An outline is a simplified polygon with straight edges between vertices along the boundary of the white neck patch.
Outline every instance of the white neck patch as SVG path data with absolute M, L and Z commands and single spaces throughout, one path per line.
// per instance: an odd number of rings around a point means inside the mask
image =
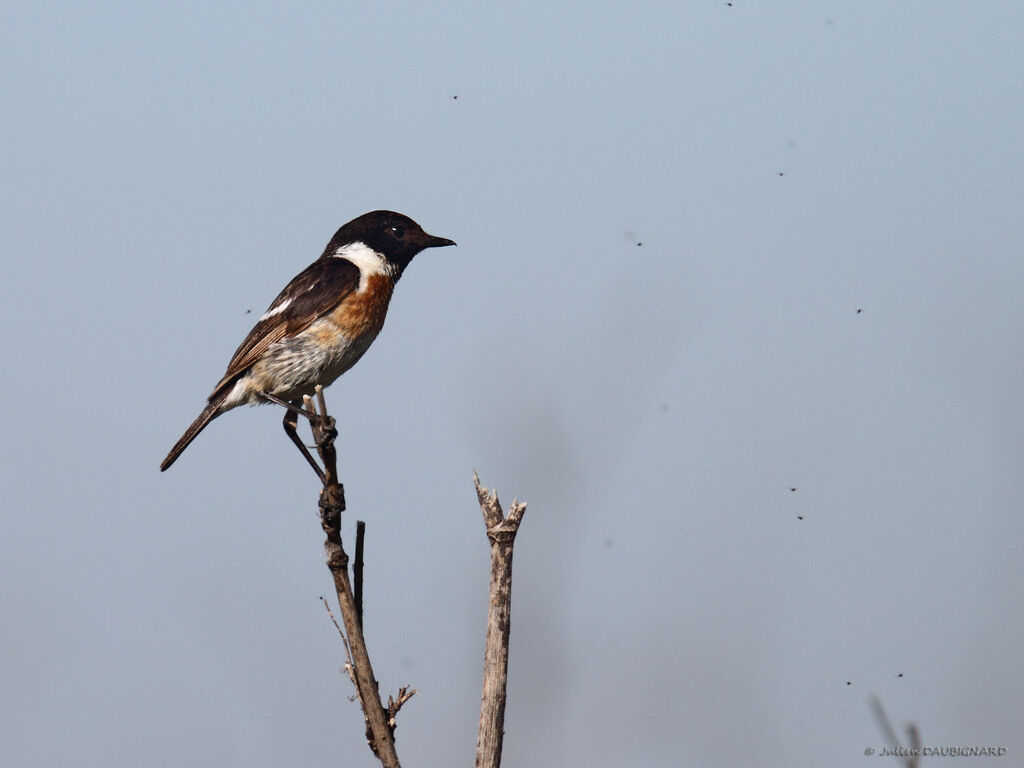
M 360 277 L 359 292 L 365 290 L 370 275 L 381 275 L 394 276 L 395 267 L 389 263 L 385 257 L 362 242 L 358 241 L 339 248 L 330 255 L 334 257 L 346 259 L 356 265 L 360 271 Z

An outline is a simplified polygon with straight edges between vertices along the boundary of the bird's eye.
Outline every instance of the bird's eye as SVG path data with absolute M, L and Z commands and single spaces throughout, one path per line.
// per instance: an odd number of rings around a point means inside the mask
M 404 227 L 397 225 L 390 227 L 391 231 L 396 238 L 400 239 L 404 237 L 405 231 Z

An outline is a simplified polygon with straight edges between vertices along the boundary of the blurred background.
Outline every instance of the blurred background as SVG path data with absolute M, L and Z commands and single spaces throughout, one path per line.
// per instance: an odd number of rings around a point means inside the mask
M 180 4 L 7 2 L 0 13 L 0 218 L 4 247 L 0 577 L 0 763 L 6 766 L 373 766 L 337 636 L 318 597 L 331 594 L 316 511 L 317 481 L 283 433 L 277 408 L 239 409 L 216 421 L 165 475 L 157 464 L 201 408 L 236 346 L 284 284 L 317 256 L 339 225 L 375 207 L 399 210 L 460 246 L 419 255 L 398 287 L 385 330 L 362 362 L 328 390 L 349 506 L 345 533 L 367 520 L 366 631 L 383 693 L 408 683 L 420 690 L 399 715 L 398 751 L 407 765 L 470 765 L 475 745 L 487 596 L 488 547 L 470 478 L 530 503 L 516 548 L 506 765 L 670 766 L 752 762 L 768 766 L 864 766 L 866 748 L 886 746 L 867 702 L 878 694 L 898 729 L 916 722 L 926 746 L 1004 746 L 1014 763 L 1022 752 L 1022 540 L 1024 201 L 1020 3 L 734 2 L 695 3 L 258 3 Z

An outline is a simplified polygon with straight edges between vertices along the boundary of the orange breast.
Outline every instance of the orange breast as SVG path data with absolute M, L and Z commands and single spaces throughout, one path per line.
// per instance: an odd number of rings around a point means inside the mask
M 390 276 L 375 274 L 368 276 L 365 289 L 349 296 L 333 311 L 331 318 L 339 330 L 348 338 L 355 339 L 367 335 L 374 337 L 378 334 L 383 326 L 391 296 L 394 288 L 394 283 Z

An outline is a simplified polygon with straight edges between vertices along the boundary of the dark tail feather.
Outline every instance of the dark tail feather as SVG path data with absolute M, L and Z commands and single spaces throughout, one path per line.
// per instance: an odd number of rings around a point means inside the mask
M 160 470 L 165 471 L 176 461 L 179 456 L 199 434 L 219 413 L 224 397 L 220 396 L 211 400 L 202 412 L 173 447 L 160 465 Z

